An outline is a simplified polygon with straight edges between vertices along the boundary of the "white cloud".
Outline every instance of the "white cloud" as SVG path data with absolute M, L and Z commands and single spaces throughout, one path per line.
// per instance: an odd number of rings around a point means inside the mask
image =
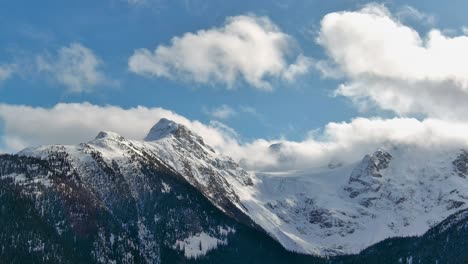
M 142 139 L 154 123 L 163 117 L 168 118 L 185 125 L 202 136 L 207 143 L 222 153 L 230 156 L 239 161 L 248 169 L 260 170 L 275 170 L 282 171 L 292 169 L 299 170 L 327 166 L 330 162 L 347 164 L 361 159 L 365 154 L 374 152 L 378 148 L 385 148 L 414 146 L 427 151 L 435 151 L 439 149 L 448 149 L 455 150 L 468 147 L 468 123 L 428 119 L 421 121 L 411 118 L 382 119 L 378 118 L 356 118 L 349 122 L 327 124 L 321 132 L 315 131 L 302 141 L 289 141 L 285 139 L 270 140 L 258 139 L 251 142 L 242 142 L 234 130 L 219 122 L 203 123 L 191 120 L 165 109 L 140 107 L 125 109 L 114 106 L 99 106 L 86 103 L 76 103 L 74 104 L 58 104 L 51 108 L 41 108 L 17 105 L 0 104 L 0 119 L 4 124 L 4 134 L 2 141 L 6 151 L 17 151 L 27 146 L 43 144 L 62 143 L 72 144 L 92 140 L 100 130 L 111 130 L 131 139 Z M 276 143 L 282 143 L 273 148 L 269 146 Z
M 238 159 L 243 159 L 243 163 L 247 168 L 284 171 L 285 170 L 305 170 L 320 167 L 324 167 L 331 163 L 340 164 L 349 164 L 361 159 L 365 154 L 372 153 L 378 148 L 390 150 L 394 148 L 414 148 L 419 150 L 420 156 L 429 151 L 433 153 L 440 150 L 457 151 L 468 146 L 468 137 L 466 133 L 468 127 L 468 123 L 449 122 L 438 119 L 428 119 L 421 121 L 411 118 L 394 118 L 390 119 L 372 118 L 355 118 L 351 122 L 333 123 L 327 124 L 322 132 L 312 131 L 305 140 L 296 142 L 285 140 L 257 140 L 251 143 L 243 145 L 234 156 Z M 273 148 L 269 147 L 275 142 L 280 144 Z
M 323 18 L 318 42 L 327 49 L 330 60 L 320 62 L 316 67 L 323 70 L 330 77 L 345 78 L 345 82 L 337 89 L 337 94 L 347 96 L 361 106 L 377 106 L 404 115 L 417 113 L 429 116 L 422 120 L 404 117 L 387 119 L 377 118 L 359 118 L 340 123 L 331 122 L 322 129 L 312 130 L 303 141 L 295 141 L 279 138 L 275 140 L 259 139 L 249 142 L 243 142 L 234 130 L 218 121 L 207 124 L 188 119 L 166 109 L 141 107 L 125 109 L 115 106 L 98 106 L 87 103 L 59 104 L 51 108 L 38 108 L 27 106 L 0 104 L 0 119 L 4 124 L 3 146 L 7 151 L 15 151 L 27 146 L 40 144 L 85 142 L 91 139 L 101 130 L 111 130 L 131 139 L 142 139 L 153 124 L 163 117 L 182 123 L 201 135 L 209 145 L 241 162 L 247 169 L 262 170 L 298 170 L 327 166 L 330 162 L 347 164 L 358 160 L 379 148 L 416 147 L 426 152 L 444 149 L 456 150 L 468 147 L 468 121 L 464 120 L 468 107 L 468 36 L 449 37 L 434 29 L 422 37 L 413 29 L 404 25 L 382 5 L 370 5 L 358 11 L 331 13 Z M 136 51 L 129 62 L 130 69 L 135 72 L 171 78 L 182 77 L 198 82 L 218 82 L 232 85 L 240 78 L 258 88 L 270 88 L 269 77 L 278 77 L 287 80 L 306 71 L 311 60 L 300 55 L 288 63 L 290 51 L 290 39 L 266 18 L 244 16 L 230 18 L 224 27 L 186 34 L 173 40 L 170 46 L 159 46 L 154 53 L 144 49 Z M 250 107 L 233 108 L 225 105 L 210 112 L 219 119 L 227 118 L 237 111 L 257 115 L 257 111 Z
M 210 110 L 206 110 L 205 112 L 212 117 L 218 119 L 227 119 L 237 114 L 236 110 L 235 110 L 231 107 L 227 105 L 224 104 L 220 106 Z
M 258 89 L 271 89 L 271 79 L 284 79 L 290 81 L 294 80 L 297 76 L 306 72 L 310 64 L 310 59 L 294 51 L 294 41 L 290 36 L 282 32 L 275 24 L 265 17 L 250 16 L 243 15 L 228 18 L 223 27 L 200 30 L 194 33 L 186 33 L 179 37 L 174 37 L 168 46 L 160 45 L 153 52 L 147 49 L 137 49 L 129 59 L 129 70 L 135 73 L 148 76 L 164 77 L 174 79 L 181 79 L 198 83 L 208 83 L 223 84 L 230 88 L 237 82 L 241 80 Z
M 100 106 L 87 103 L 60 103 L 51 108 L 34 107 L 21 105 L 0 104 L 0 122 L 3 121 L 4 128 L 3 144 L 8 151 L 17 151 L 28 146 L 47 144 L 75 144 L 81 142 L 86 142 L 94 138 L 99 131 L 107 130 L 116 132 L 130 139 L 142 139 L 150 129 L 160 118 L 165 117 L 187 126 L 204 137 L 208 144 L 221 149 L 230 145 L 230 139 L 224 136 L 226 128 L 221 129 L 219 124 L 205 125 L 197 121 L 191 121 L 184 117 L 163 108 L 148 108 L 139 106 L 127 109 L 115 106 Z
M 318 43 L 325 48 L 330 58 L 329 65 L 335 65 L 347 81 L 337 89 L 337 94 L 349 97 L 362 106 L 374 106 L 393 111 L 400 115 L 419 114 L 432 117 L 466 119 L 468 92 L 468 37 L 464 35 L 450 37 L 443 34 L 440 30 L 432 29 L 423 37 L 414 29 L 403 24 L 396 18 L 382 5 L 371 4 L 360 10 L 351 12 L 336 12 L 328 14 L 322 19 Z
M 115 84 L 115 82 L 106 78 L 100 68 L 103 64 L 101 60 L 96 56 L 92 50 L 79 43 L 73 43 L 68 46 L 61 47 L 55 56 L 49 54 L 43 55 L 37 57 L 37 66 L 39 71 L 50 75 L 54 81 L 66 87 L 69 92 L 87 92 L 91 91 L 99 85 L 110 84 Z
M 288 81 L 294 81 L 297 77 L 298 76 L 302 75 L 308 72 L 309 68 L 313 65 L 313 61 L 312 59 L 301 54 L 301 55 L 298 56 L 294 64 L 289 65 L 283 73 L 283 78 Z

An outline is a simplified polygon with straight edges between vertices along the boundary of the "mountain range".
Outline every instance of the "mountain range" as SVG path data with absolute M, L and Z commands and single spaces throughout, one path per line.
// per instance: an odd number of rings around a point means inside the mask
M 331 163 L 327 166 L 304 171 L 267 172 L 246 170 L 234 160 L 219 153 L 204 142 L 203 138 L 185 126 L 162 118 L 142 140 L 130 140 L 112 132 L 100 132 L 94 140 L 76 145 L 51 145 L 27 148 L 14 155 L 0 155 L 0 261 L 10 263 L 468 263 L 468 152 L 462 149 L 426 152 L 423 156 L 417 146 L 401 145 L 378 149 L 350 164 Z M 272 152 L 281 151 L 281 143 L 270 146 Z

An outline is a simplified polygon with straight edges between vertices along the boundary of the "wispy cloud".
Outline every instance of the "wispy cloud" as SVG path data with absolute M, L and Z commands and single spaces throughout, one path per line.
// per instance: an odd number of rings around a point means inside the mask
M 429 25 L 434 25 L 436 20 L 435 16 L 421 11 L 411 6 L 407 5 L 405 5 L 398 10 L 395 15 L 398 18 L 402 21 L 413 20 Z
M 240 111 L 241 111 L 248 114 L 255 116 L 260 116 L 260 115 L 257 110 L 256 108 L 249 106 L 240 106 Z
M 115 85 L 116 81 L 112 80 L 105 76 L 101 69 L 103 64 L 102 60 L 98 58 L 92 50 L 79 43 L 73 43 L 68 46 L 61 47 L 55 55 L 45 54 L 37 56 L 36 63 L 38 71 L 49 75 L 55 82 L 65 87 L 67 91 L 76 93 L 93 91 L 94 89 L 100 85 Z
M 204 112 L 210 116 L 211 117 L 217 119 L 227 119 L 236 115 L 237 113 L 238 112 L 231 107 L 225 104 L 224 104 L 220 106 L 212 109 L 204 109 Z
M 14 73 L 16 68 L 16 65 L 12 64 L 0 64 L 0 82 L 4 81 L 11 77 Z

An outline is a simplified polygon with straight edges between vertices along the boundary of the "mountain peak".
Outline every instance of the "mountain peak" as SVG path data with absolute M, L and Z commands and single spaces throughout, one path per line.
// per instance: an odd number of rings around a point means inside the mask
M 383 170 L 387 169 L 393 157 L 387 152 L 381 149 L 379 149 L 370 155 L 366 155 L 356 167 L 352 171 L 349 180 L 349 185 L 344 189 L 350 193 L 349 197 L 353 198 L 364 193 L 377 192 L 379 191 L 383 183 L 378 179 L 383 177 L 382 172 Z M 367 207 L 371 204 L 366 201 L 361 204 Z
M 378 150 L 373 153 L 370 157 L 370 159 L 377 170 L 381 170 L 387 168 L 393 156 L 384 150 L 379 148 Z
M 153 141 L 166 137 L 171 134 L 175 134 L 175 133 L 182 125 L 179 124 L 171 120 L 165 118 L 161 118 L 150 130 L 146 137 L 143 139 L 146 141 Z
M 376 178 L 381 178 L 382 176 L 381 171 L 387 168 L 392 158 L 392 156 L 387 152 L 381 149 L 379 149 L 371 155 L 366 155 L 358 165 L 352 172 L 350 180 L 352 181 L 362 177 L 365 178 L 371 177 Z
M 108 139 L 115 139 L 120 140 L 124 138 L 120 135 L 114 132 L 108 131 L 102 131 L 98 133 L 98 134 L 95 138 L 95 140 L 103 139 L 107 138 Z
M 191 145 L 196 144 L 201 145 L 209 149 L 213 152 L 216 152 L 212 148 L 205 144 L 202 137 L 183 125 L 175 122 L 171 120 L 165 118 L 161 118 L 159 122 L 152 127 L 147 135 L 144 139 L 146 141 L 156 141 L 160 139 L 166 138 L 171 136 L 179 141 L 183 141 L 187 144 Z

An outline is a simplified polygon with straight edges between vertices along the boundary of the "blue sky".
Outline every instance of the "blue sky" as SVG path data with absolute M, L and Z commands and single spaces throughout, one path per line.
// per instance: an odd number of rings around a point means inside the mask
M 100 106 L 110 105 L 129 108 L 141 105 L 149 108 L 160 107 L 173 111 L 191 120 L 199 120 L 206 124 L 213 120 L 218 120 L 235 130 L 243 140 L 250 141 L 259 138 L 269 139 L 282 137 L 292 140 L 303 140 L 311 130 L 322 128 L 330 122 L 348 122 L 356 117 L 378 117 L 390 118 L 398 116 L 423 117 L 428 114 L 408 111 L 403 114 L 389 106 L 372 107 L 364 111 L 352 100 L 353 96 L 333 96 L 338 86 L 349 81 L 348 77 L 328 78 L 313 66 L 290 82 L 277 78 L 267 78 L 272 90 L 265 91 L 240 78 L 231 86 L 221 82 L 200 82 L 182 78 L 137 74 L 129 70 L 129 59 L 137 49 L 143 48 L 153 52 L 159 45 L 170 46 L 172 37 L 182 37 L 185 33 L 224 27 L 227 18 L 242 15 L 254 17 L 266 17 L 291 39 L 293 54 L 288 63 L 294 63 L 294 58 L 299 54 L 311 59 L 314 63 L 328 58 L 325 47 L 315 42 L 320 30 L 320 21 L 329 13 L 347 10 L 354 11 L 364 7 L 369 1 L 285 1 L 208 1 L 196 0 L 174 1 L 159 0 L 133 1 L 106 0 L 96 1 L 18 1 L 0 2 L 0 65 L 15 65 L 15 70 L 9 77 L 0 82 L 0 104 L 50 108 L 59 103 L 79 103 L 86 102 Z M 448 36 L 461 34 L 461 28 L 468 24 L 466 13 L 468 2 L 459 0 L 448 3 L 440 1 L 391 1 L 379 2 L 404 24 L 416 30 L 423 36 L 431 29 L 438 28 Z M 71 46 L 75 43 L 89 50 L 100 62 L 98 68 L 102 78 L 90 88 L 84 87 L 78 92 L 55 78 L 54 71 L 60 70 L 60 66 L 51 66 L 58 60 L 60 49 Z M 213 110 L 224 108 L 235 114 L 213 115 Z M 45 61 L 46 69 L 38 70 L 37 62 L 41 59 Z

